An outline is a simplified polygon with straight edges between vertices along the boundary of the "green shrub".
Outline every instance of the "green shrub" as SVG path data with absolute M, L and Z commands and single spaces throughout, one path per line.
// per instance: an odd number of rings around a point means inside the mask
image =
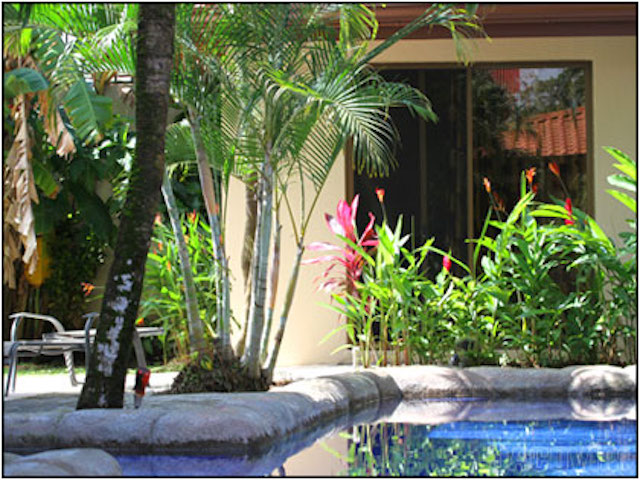
M 147 325 L 164 327 L 165 334 L 159 338 L 163 344 L 163 351 L 165 364 L 168 356 L 182 358 L 188 356 L 188 331 L 186 305 L 183 282 L 175 240 L 170 226 L 163 223 L 159 214 L 156 220 L 146 267 L 144 284 L 140 307 L 141 322 Z M 182 228 L 187 245 L 196 288 L 200 315 L 209 333 L 212 337 L 215 330 L 216 307 L 215 270 L 214 259 L 212 253 L 210 226 L 194 212 L 186 215 L 182 220 Z
M 521 174 L 521 198 L 503 221 L 499 214 L 505 210 L 494 202 L 489 181 L 484 182 L 492 204 L 479 239 L 473 241 L 476 245 L 471 268 L 435 247 L 432 239 L 412 252 L 404 247 L 409 237 L 401 237 L 402 217 L 394 230 L 385 223 L 375 227 L 377 242 L 374 249 L 367 250 L 349 238 L 339 235 L 352 257 L 362 259 L 361 274 L 351 289 L 332 294 L 335 304 L 330 307 L 345 317 L 345 323 L 333 332 L 346 330 L 351 343 L 359 347 L 363 365 L 397 363 L 401 361 L 442 364 L 454 356 L 464 365 L 501 363 L 525 366 L 559 366 L 571 364 L 602 363 L 621 364 L 635 361 L 637 302 L 636 254 L 630 248 L 636 238 L 628 234 L 624 248 L 618 249 L 591 217 L 573 206 L 570 198 L 551 204 L 535 202 L 534 168 Z M 425 273 L 424 262 L 429 253 L 443 256 L 443 268 L 432 281 Z M 458 264 L 468 274 L 460 279 L 451 273 L 451 262 Z M 550 164 L 551 171 L 562 182 L 557 165 Z M 490 226 L 498 233 L 493 237 L 487 234 Z M 387 351 L 396 352 L 390 360 Z

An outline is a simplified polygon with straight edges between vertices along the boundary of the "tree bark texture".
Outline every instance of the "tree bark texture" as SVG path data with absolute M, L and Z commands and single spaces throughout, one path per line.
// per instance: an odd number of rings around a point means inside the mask
M 123 408 L 124 388 L 135 320 L 137 316 L 143 281 L 146 259 L 152 233 L 154 217 L 158 206 L 164 169 L 164 151 L 175 21 L 175 4 L 144 4 L 140 6 L 138 26 L 136 78 L 136 126 L 137 136 L 136 155 L 131 174 L 129 190 L 121 216 L 121 221 L 115 251 L 115 256 L 105 288 L 100 316 L 86 380 L 76 408 Z
M 162 192 L 172 228 L 176 244 L 185 290 L 185 296 L 189 337 L 189 351 L 193 353 L 197 352 L 204 353 L 206 345 L 204 335 L 204 327 L 201 319 L 199 315 L 199 309 L 196 289 L 187 246 L 181 224 L 174 194 L 169 176 L 165 168 L 162 187 Z

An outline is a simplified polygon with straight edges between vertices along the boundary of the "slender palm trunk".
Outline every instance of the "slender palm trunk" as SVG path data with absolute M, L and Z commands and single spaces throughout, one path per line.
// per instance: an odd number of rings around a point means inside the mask
M 198 113 L 189 108 L 189 120 L 194 141 L 199 175 L 201 186 L 209 221 L 211 228 L 212 242 L 214 246 L 214 256 L 217 267 L 217 297 L 218 307 L 217 330 L 223 355 L 231 355 L 230 334 L 230 289 L 227 259 L 225 255 L 220 223 L 220 207 L 216 200 L 215 187 L 205 148 L 200 131 L 200 123 Z
M 169 217 L 175 240 L 184 284 L 189 336 L 189 349 L 191 353 L 199 352 L 203 354 L 205 350 L 204 327 L 202 321 L 199 315 L 199 309 L 195 284 L 191 267 L 187 245 L 183 233 L 175 198 L 168 173 L 165 168 L 162 186 L 162 192 Z
M 304 252 L 303 242 L 299 240 L 297 252 L 288 284 L 285 299 L 280 318 L 279 324 L 270 353 L 267 359 L 265 372 L 269 382 L 271 382 L 276 362 L 283 337 L 289 313 L 293 300 L 297 283 L 302 256 Z
M 265 305 L 267 286 L 269 251 L 269 245 L 271 236 L 273 192 L 273 170 L 271 162 L 269 145 L 267 147 L 259 181 L 260 187 L 260 199 L 252 265 L 252 285 L 251 302 L 243 362 L 250 378 L 260 378 L 260 358 L 261 340 L 265 317 Z
M 276 215 L 276 227 L 274 233 L 272 262 L 270 275 L 269 292 L 269 305 L 268 303 L 265 323 L 263 329 L 261 350 L 260 359 L 261 363 L 265 362 L 268 352 L 269 338 L 273 321 L 273 316 L 275 308 L 280 270 L 280 243 L 282 226 Z
M 257 182 L 254 180 L 245 183 L 245 197 L 246 205 L 245 210 L 246 214 L 241 263 L 244 283 L 245 301 L 245 320 L 242 327 L 241 335 L 235 350 L 238 356 L 242 356 L 244 352 L 249 316 L 251 301 L 251 265 L 256 231 L 258 202 L 257 197 Z
M 153 221 L 158 205 L 164 169 L 164 146 L 169 97 L 170 75 L 172 67 L 175 19 L 175 4 L 141 4 L 138 28 L 136 79 L 136 128 L 138 139 L 130 184 L 122 214 L 115 251 L 115 258 L 106 284 L 100 316 L 85 383 L 76 408 L 122 408 L 126 374 L 135 321 L 137 317 L 147 255 L 153 227 Z

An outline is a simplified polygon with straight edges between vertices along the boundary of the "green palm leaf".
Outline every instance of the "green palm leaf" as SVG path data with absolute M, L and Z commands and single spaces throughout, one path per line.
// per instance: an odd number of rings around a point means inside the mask
M 28 68 L 19 68 L 8 72 L 3 75 L 3 85 L 4 93 L 7 98 L 12 98 L 18 95 L 48 89 L 48 82 L 40 73 L 35 70 Z
M 78 82 L 69 89 L 64 99 L 65 108 L 75 130 L 78 138 L 85 142 L 90 142 L 100 137 L 100 130 L 108 124 L 112 117 L 112 102 L 111 98 L 95 94 L 90 88 L 88 84 L 83 82 Z

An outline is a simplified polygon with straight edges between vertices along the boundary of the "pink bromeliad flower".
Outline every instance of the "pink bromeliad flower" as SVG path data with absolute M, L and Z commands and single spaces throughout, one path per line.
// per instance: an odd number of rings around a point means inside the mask
M 337 253 L 303 261 L 304 264 L 329 263 L 328 267 L 319 278 L 324 279 L 319 288 L 330 291 L 341 290 L 357 296 L 356 282 L 360 280 L 363 270 L 364 260 L 361 254 L 348 244 L 341 246 L 325 242 L 315 242 L 308 245 L 307 250 L 316 251 L 337 252 Z M 378 244 L 373 227 L 375 220 L 374 215 L 369 211 L 370 221 L 360 236 L 358 236 L 356 224 L 357 209 L 360 195 L 356 195 L 350 205 L 343 200 L 339 201 L 335 217 L 325 213 L 325 219 L 330 230 L 335 234 L 346 238 L 366 251 L 375 248 Z M 344 275 L 329 277 L 336 266 L 342 266 L 345 270 Z

